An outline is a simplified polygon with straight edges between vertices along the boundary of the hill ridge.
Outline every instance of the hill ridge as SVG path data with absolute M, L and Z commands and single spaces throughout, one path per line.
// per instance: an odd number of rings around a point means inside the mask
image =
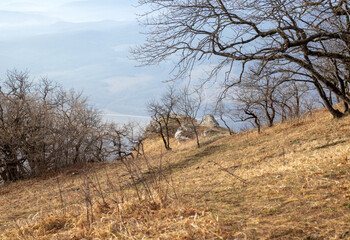
M 4 239 L 16 239 L 9 236 L 15 236 L 22 239 L 63 239 L 92 238 L 110 239 L 251 239 L 348 239 L 350 223 L 350 160 L 350 131 L 349 116 L 339 119 L 334 119 L 324 110 L 317 110 L 312 115 L 276 124 L 273 128 L 264 127 L 260 135 L 254 129 L 231 136 L 215 135 L 202 138 L 203 146 L 197 150 L 195 140 L 179 144 L 172 138 L 172 151 L 164 151 L 161 140 L 152 139 L 145 142 L 146 159 L 136 159 L 130 166 L 140 175 L 131 176 L 122 162 L 89 164 L 74 175 L 62 173 L 40 180 L 31 179 L 0 187 L 0 211 L 7 213 L 0 217 L 0 230 L 5 231 L 0 236 Z M 85 189 L 87 176 L 96 187 L 90 186 L 93 198 L 92 211 L 94 224 L 88 226 L 86 218 L 85 196 L 80 190 Z M 118 218 L 117 210 L 122 212 L 124 220 Z M 135 187 L 140 191 L 141 199 L 136 196 Z M 103 207 L 102 194 L 108 206 Z M 103 190 L 99 193 L 98 181 Z M 57 178 L 60 183 L 60 191 L 57 183 Z M 23 220 L 12 223 L 22 217 Z M 60 201 L 60 193 L 64 201 Z

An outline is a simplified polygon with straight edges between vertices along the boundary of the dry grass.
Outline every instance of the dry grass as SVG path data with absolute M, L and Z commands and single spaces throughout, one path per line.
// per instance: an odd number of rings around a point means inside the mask
M 86 220 L 81 213 L 84 209 L 69 210 L 69 214 L 54 213 L 52 216 L 39 217 L 35 219 L 24 221 L 18 224 L 17 229 L 13 229 L 2 234 L 2 239 L 146 239 L 211 239 L 222 238 L 218 222 L 214 219 L 210 213 L 204 211 L 200 212 L 194 209 L 188 208 L 173 207 L 160 208 L 157 204 L 151 206 L 142 202 L 131 200 L 121 206 L 115 208 L 109 207 L 95 207 L 95 222 L 88 228 Z
M 189 239 L 350 239 L 350 130 L 349 117 L 337 120 L 332 118 L 325 110 L 319 110 L 311 116 L 306 116 L 301 119 L 278 124 L 272 128 L 264 128 L 260 135 L 253 130 L 232 136 L 213 136 L 201 139 L 203 148 L 197 149 L 195 141 L 179 144 L 173 140 L 172 145 L 173 151 L 165 152 L 161 141 L 154 139 L 146 142 L 145 147 L 151 169 L 143 165 L 139 171 L 143 173 L 137 185 L 141 190 L 141 202 L 130 180 L 130 176 L 121 163 L 109 164 L 92 164 L 82 168 L 67 170 L 55 176 L 19 182 L 0 187 L 0 235 L 2 239 Z M 88 223 L 84 191 L 87 175 L 97 185 L 96 175 L 100 182 L 102 191 L 91 189 L 93 224 Z M 157 175 L 161 180 L 151 187 L 152 197 L 145 192 L 141 182 L 152 183 L 151 175 L 158 170 L 162 173 Z M 61 201 L 57 178 L 59 179 L 63 202 Z M 77 175 L 72 175 L 72 171 L 77 171 Z
M 220 225 L 212 213 L 204 209 L 199 210 L 186 205 L 176 196 L 174 190 L 169 189 L 170 182 L 160 181 L 155 185 L 148 187 L 152 192 L 152 197 L 142 188 L 142 184 L 138 183 L 138 193 L 133 187 L 130 180 L 130 174 L 123 167 L 121 163 L 115 164 L 91 164 L 82 169 L 70 169 L 65 171 L 58 176 L 47 179 L 25 181 L 2 187 L 1 202 L 1 228 L 0 239 L 7 239 L 146 239 L 214 239 L 224 235 L 220 229 Z M 86 197 L 91 198 L 92 208 L 87 213 Z M 90 182 L 90 195 L 86 194 L 86 181 Z M 151 181 L 145 181 L 148 185 Z

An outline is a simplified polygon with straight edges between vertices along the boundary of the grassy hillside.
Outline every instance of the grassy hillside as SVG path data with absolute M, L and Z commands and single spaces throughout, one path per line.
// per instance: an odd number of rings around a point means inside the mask
M 110 164 L 106 163 L 92 164 L 63 170 L 58 174 L 52 173 L 37 179 L 33 179 L 5 185 L 0 187 L 0 239 L 188 239 L 350 239 L 350 131 L 349 116 L 339 120 L 333 119 L 325 110 L 319 110 L 311 116 L 306 116 L 301 119 L 278 124 L 272 128 L 264 128 L 260 135 L 254 130 L 240 133 L 233 136 L 215 135 L 200 139 L 203 146 L 198 150 L 194 141 L 180 144 L 173 140 L 172 151 L 164 152 L 161 140 L 153 139 L 145 143 L 146 159 L 140 158 L 126 165 L 120 162 Z

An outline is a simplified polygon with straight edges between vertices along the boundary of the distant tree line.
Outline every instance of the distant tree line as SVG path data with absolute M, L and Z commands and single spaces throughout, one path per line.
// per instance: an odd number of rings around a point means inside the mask
M 15 181 L 26 177 L 39 175 L 50 170 L 54 170 L 71 165 L 88 162 L 112 160 L 126 156 L 130 153 L 134 136 L 134 126 L 130 124 L 122 126 L 102 121 L 99 112 L 88 104 L 87 99 L 74 90 L 66 91 L 52 82 L 45 78 L 33 82 L 27 73 L 14 70 L 8 72 L 6 80 L 2 82 L 0 90 L 0 176 L 3 181 Z

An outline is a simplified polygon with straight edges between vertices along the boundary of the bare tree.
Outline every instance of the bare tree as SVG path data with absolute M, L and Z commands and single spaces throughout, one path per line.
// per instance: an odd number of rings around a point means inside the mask
M 34 100 L 28 96 L 30 93 L 30 87 L 32 83 L 28 78 L 28 72 L 21 72 L 13 71 L 7 73 L 7 79 L 4 83 L 4 86 L 1 90 L 1 117 L 0 136 L 1 134 L 0 143 L 0 166 L 3 180 L 14 181 L 19 179 L 28 174 L 28 169 L 26 169 L 25 165 L 28 155 L 25 150 L 26 145 L 24 141 L 28 138 L 27 132 L 31 130 L 29 125 L 30 107 L 35 104 Z
M 127 140 L 129 143 L 129 150 L 130 152 L 134 152 L 136 154 L 136 158 L 141 156 L 145 157 L 144 146 L 144 142 L 147 138 L 146 129 L 146 127 L 141 125 L 140 123 L 133 122 L 129 122 L 125 127 L 127 130 Z
M 284 84 L 282 88 L 277 88 L 276 93 L 277 91 L 277 97 L 276 97 L 278 101 L 277 105 L 278 109 L 278 113 L 281 117 L 282 122 L 288 118 L 299 118 L 303 113 L 307 111 L 306 107 L 308 99 L 313 97 L 312 91 L 316 91 L 309 85 L 304 82 L 299 82 L 291 81 Z
M 310 90 L 306 82 L 294 79 L 292 74 L 277 71 L 275 73 L 273 67 L 267 67 L 261 68 L 261 65 L 256 65 L 246 72 L 239 85 L 232 87 L 231 90 L 226 92 L 226 105 L 228 99 L 235 107 L 226 107 L 226 113 L 221 113 L 221 115 L 225 115 L 229 117 L 234 121 L 250 121 L 253 126 L 257 127 L 260 133 L 261 126 L 266 124 L 271 128 L 276 120 L 280 120 L 284 121 L 288 118 L 299 117 L 303 110 L 302 106 L 304 102 L 304 97 Z M 219 103 L 223 104 L 223 100 Z
M 198 124 L 196 119 L 200 110 L 202 102 L 202 94 L 201 89 L 192 90 L 192 92 L 188 87 L 184 87 L 186 88 L 183 88 L 180 94 L 179 100 L 179 104 L 177 105 L 178 111 L 182 114 L 186 116 L 190 124 L 191 129 L 192 129 L 195 135 L 198 149 L 200 146 L 198 128 Z
M 242 81 L 240 85 L 235 87 L 232 96 L 232 100 L 241 106 L 237 110 L 243 111 L 242 112 L 250 117 L 247 119 L 254 119 L 255 124 L 259 129 L 261 124 L 265 123 L 270 127 L 272 127 L 276 118 L 277 112 L 277 106 L 278 102 L 277 95 L 277 89 L 283 85 L 283 79 L 275 78 L 268 75 L 258 75 L 254 72 L 250 72 Z M 241 121 L 245 119 L 245 117 L 240 117 Z
M 58 87 L 47 79 L 41 79 L 39 84 L 35 84 L 31 81 L 27 72 L 9 71 L 6 81 L 4 81 L 0 90 L 0 174 L 3 181 L 15 181 L 28 176 L 35 176 L 41 174 L 46 171 L 56 169 L 73 164 L 86 162 L 92 160 L 93 143 L 98 142 L 99 135 L 96 132 L 101 123 L 98 111 L 88 106 L 86 99 L 73 91 L 67 92 Z
M 156 101 L 152 101 L 147 104 L 147 109 L 152 119 L 156 126 L 154 126 L 156 131 L 161 137 L 165 146 L 166 150 L 171 150 L 170 143 L 170 137 L 172 132 L 171 129 L 172 120 L 178 122 L 179 121 L 174 111 L 178 100 L 178 96 L 177 95 L 174 87 L 168 87 L 167 92 L 163 94 L 159 102 Z
M 348 85 L 350 78 L 350 13 L 348 0 L 311 1 L 307 0 L 296 1 L 292 0 L 281 1 L 269 0 L 263 1 L 243 0 L 231 1 L 225 0 L 189 1 L 177 0 L 168 1 L 160 0 L 139 0 L 140 6 L 144 5 L 150 10 L 140 17 L 140 21 L 148 37 L 145 43 L 134 50 L 135 58 L 144 64 L 157 64 L 171 57 L 178 57 L 177 72 L 175 79 L 186 75 L 196 64 L 200 64 L 209 59 L 214 59 L 218 63 L 212 67 L 212 77 L 222 70 L 226 72 L 224 82 L 227 88 L 239 83 L 242 79 L 233 82 L 230 74 L 236 61 L 240 62 L 242 74 L 250 64 L 258 61 L 269 62 L 279 66 L 282 71 L 286 71 L 301 75 L 305 81 L 312 82 L 330 113 L 335 117 L 341 117 L 349 111 L 347 106 L 350 102 Z M 327 93 L 327 89 L 346 104 L 343 112 L 334 108 Z M 324 71 L 324 63 L 332 66 L 329 73 Z
M 232 128 L 229 124 L 229 121 L 234 122 L 235 120 L 233 117 L 233 109 L 229 108 L 226 103 L 222 100 L 217 103 L 214 110 L 215 115 L 218 115 L 220 119 L 224 124 L 227 129 L 229 130 L 229 134 L 233 136 L 234 132 Z
M 235 95 L 234 93 L 230 100 L 233 101 L 235 105 L 234 111 L 235 115 L 236 121 L 244 122 L 246 121 L 250 122 L 253 126 L 257 128 L 259 134 L 261 132 L 261 128 L 263 124 L 264 115 L 262 110 L 260 106 L 258 105 L 256 101 L 256 97 L 254 92 L 246 89 L 243 89 L 239 90 L 239 95 Z

